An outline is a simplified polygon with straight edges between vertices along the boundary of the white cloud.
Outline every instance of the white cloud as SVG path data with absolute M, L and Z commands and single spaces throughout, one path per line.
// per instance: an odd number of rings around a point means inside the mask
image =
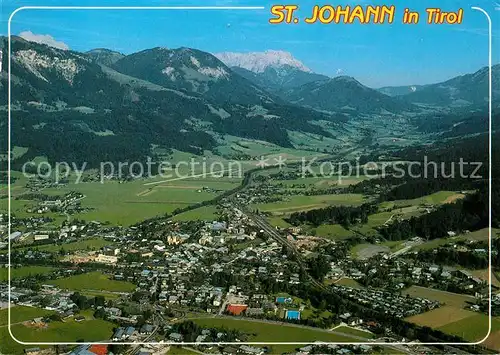
M 24 31 L 20 33 L 19 32 L 19 36 L 28 41 L 44 44 L 45 44 L 52 47 L 64 50 L 68 50 L 69 46 L 65 43 L 64 42 L 55 40 L 51 35 L 35 34 L 30 31 Z

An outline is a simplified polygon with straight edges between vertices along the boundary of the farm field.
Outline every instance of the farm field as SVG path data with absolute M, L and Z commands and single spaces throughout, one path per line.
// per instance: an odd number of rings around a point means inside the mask
M 483 344 L 487 347 L 495 350 L 500 353 L 500 317 L 496 317 L 492 319 L 492 329 L 490 335 L 485 341 Z
M 304 211 L 319 208 L 326 207 L 330 205 L 359 205 L 365 202 L 363 195 L 359 194 L 334 194 L 330 195 L 319 195 L 313 196 L 299 195 L 291 196 L 289 200 L 270 203 L 258 204 L 253 205 L 250 207 L 266 212 L 270 212 L 278 215 L 300 211 Z
M 170 213 L 178 208 L 182 208 L 188 205 L 211 199 L 218 195 L 222 191 L 233 189 L 242 182 L 238 172 L 231 177 L 195 176 L 191 178 L 191 170 L 188 165 L 185 169 L 179 168 L 179 177 L 165 178 L 157 177 L 146 179 L 139 179 L 124 183 L 112 180 L 108 180 L 103 183 L 95 182 L 75 183 L 76 176 L 70 176 L 70 182 L 66 185 L 55 188 L 42 188 L 41 193 L 49 195 L 60 195 L 73 191 L 80 192 L 85 196 L 81 201 L 81 206 L 91 210 L 77 214 L 72 217 L 89 221 L 93 220 L 127 226 L 149 218 Z M 35 205 L 36 201 L 22 199 L 22 194 L 28 190 L 24 186 L 28 179 L 22 176 L 12 186 L 12 200 L 11 206 L 13 214 L 20 217 L 27 217 L 34 214 L 26 213 L 27 208 Z M 54 213 L 43 214 L 56 219 L 56 223 L 65 220 L 65 216 Z M 242 171 L 248 170 L 253 165 L 242 162 Z M 197 164 L 194 173 L 202 173 L 201 164 Z M 0 205 L 0 211 L 7 212 L 7 203 Z M 7 194 L 7 189 L 2 186 L 1 195 Z M 168 173 L 164 176 L 176 176 L 174 172 Z M 206 158 L 205 163 L 209 166 L 211 160 Z M 207 167 L 205 173 L 209 174 L 211 170 Z M 186 161 L 190 162 L 189 154 Z M 204 161 L 200 158 L 200 162 Z
M 315 235 L 321 237 L 325 237 L 333 239 L 345 239 L 356 235 L 355 231 L 349 230 L 338 224 L 323 224 L 319 226 L 311 229 L 311 233 L 313 230 Z
M 78 341 L 97 342 L 110 339 L 116 324 L 100 319 L 94 319 L 87 317 L 87 320 L 77 322 L 72 319 L 62 322 L 55 321 L 48 324 L 46 328 L 38 328 L 30 325 L 16 324 L 11 327 L 13 335 L 20 341 L 29 342 L 61 342 Z M 28 348 L 33 346 L 17 344 L 11 338 L 6 347 L 5 353 L 19 354 L 19 349 Z M 6 336 L 10 336 L 7 332 Z
M 13 355 L 22 354 L 24 349 L 33 347 L 34 346 L 20 344 L 14 341 L 11 337 L 8 330 L 8 309 L 2 309 L 0 312 L 0 354 Z M 34 319 L 38 317 L 49 315 L 54 312 L 37 308 L 22 306 L 15 306 L 11 308 L 12 326 L 14 330 L 17 326 L 25 327 L 20 324 L 14 324 Z
M 481 270 L 468 270 L 472 275 L 479 278 L 484 281 L 488 282 L 489 278 L 489 269 L 485 269 Z M 491 277 L 492 286 L 495 286 L 500 288 L 500 280 L 499 280 L 494 272 L 492 272 Z
M 38 266 L 24 266 L 17 268 L 11 268 L 11 279 L 27 277 L 31 275 L 31 276 L 43 274 L 48 274 L 56 269 L 52 267 Z M 0 282 L 8 280 L 8 268 L 0 268 Z
M 462 234 L 452 237 L 436 239 L 428 241 L 413 248 L 413 250 L 430 250 L 449 243 L 454 242 L 469 240 L 480 241 L 484 241 L 488 240 L 489 236 L 489 232 L 488 228 L 484 228 L 473 232 Z M 497 237 L 500 230 L 492 227 L 492 238 Z
M 389 253 L 391 249 L 387 246 L 364 243 L 363 244 L 359 244 L 355 246 L 351 249 L 351 255 L 358 259 L 363 260 L 368 259 L 378 254 L 383 253 Z
M 65 251 L 90 250 L 97 250 L 105 246 L 113 245 L 113 243 L 104 239 L 100 238 L 93 238 L 89 239 L 85 239 L 80 241 L 63 244 L 50 244 L 34 246 L 28 246 L 19 248 L 15 248 L 16 250 L 31 249 L 36 249 L 40 251 L 55 253 L 59 252 L 62 248 Z
M 267 218 L 268 222 L 273 226 L 283 228 L 287 228 L 291 226 L 291 225 L 282 218 L 280 217 L 279 217 L 272 216 Z
M 310 342 L 319 341 L 342 342 L 355 341 L 347 336 L 342 336 L 320 330 L 305 328 L 282 324 L 267 323 L 262 321 L 239 320 L 226 318 L 201 318 L 192 320 L 200 326 L 207 326 L 224 327 L 232 329 L 237 329 L 247 334 L 251 334 L 248 340 L 260 342 Z M 280 345 L 278 346 L 272 346 L 272 353 L 291 352 L 300 345 Z
M 435 289 L 428 288 L 417 286 L 411 286 L 411 287 L 403 291 L 403 295 L 409 295 L 412 297 L 417 297 L 426 298 L 432 300 L 438 301 L 448 306 L 452 306 L 457 308 L 461 308 L 465 305 L 467 301 L 474 301 L 475 298 L 473 296 L 454 293 Z
M 488 316 L 485 314 L 474 313 L 468 317 L 450 323 L 440 327 L 438 329 L 446 333 L 456 335 L 461 337 L 468 341 L 473 342 L 481 340 L 488 334 Z M 492 319 L 492 334 L 500 332 L 500 317 L 496 317 Z M 489 345 L 493 349 L 500 350 L 500 343 L 499 339 L 492 339 L 490 336 Z
M 46 316 L 54 313 L 51 311 L 39 308 L 18 305 L 14 305 L 11 309 L 11 323 L 13 324 L 40 317 Z M 0 309 L 0 327 L 8 325 L 8 308 Z
M 375 335 L 371 333 L 366 331 L 360 330 L 347 326 L 340 326 L 333 329 L 333 330 L 352 335 L 365 338 L 368 339 L 373 339 Z
M 329 177 L 321 176 L 315 177 L 299 177 L 295 179 L 279 180 L 274 180 L 270 182 L 273 184 L 282 184 L 289 188 L 295 187 L 296 188 L 311 188 L 311 187 L 327 189 L 333 187 L 346 187 L 354 185 L 367 179 L 364 175 L 359 177 L 353 176 L 340 177 L 336 176 Z M 320 173 L 318 170 L 318 176 Z
M 447 203 L 451 203 L 466 196 L 464 194 L 451 191 L 438 191 L 438 192 L 428 195 L 413 199 L 403 200 L 388 201 L 381 203 L 380 207 L 384 209 L 390 209 L 407 206 L 430 205 L 438 205 Z
M 335 282 L 332 282 L 336 285 L 344 286 L 348 287 L 361 289 L 364 288 L 364 287 L 355 280 L 350 278 L 343 277 Z
M 44 190 L 45 193 L 61 194 L 71 191 L 77 191 L 87 196 L 81 201 L 82 207 L 94 208 L 88 212 L 82 213 L 76 216 L 81 219 L 108 222 L 115 225 L 130 225 L 146 219 L 172 212 L 177 208 L 181 208 L 216 197 L 219 193 L 214 191 L 224 191 L 232 189 L 239 185 L 239 180 L 206 181 L 202 179 L 180 180 L 163 182 L 157 179 L 148 183 L 142 180 L 125 183 L 110 181 L 103 183 L 90 183 L 69 185 L 63 189 L 54 189 L 54 191 Z
M 54 280 L 48 281 L 45 283 L 57 286 L 62 289 L 77 290 L 100 290 L 114 292 L 132 292 L 137 287 L 133 284 L 128 282 L 112 280 L 105 275 L 99 272 L 91 272 L 83 274 L 71 276 Z
M 451 323 L 457 322 L 475 315 L 477 313 L 463 309 L 453 306 L 444 306 L 433 310 L 407 318 L 407 320 L 413 323 L 423 326 L 427 326 L 433 328 L 439 328 Z
M 243 138 L 230 135 L 224 135 L 223 144 L 218 149 L 219 153 L 226 155 L 243 154 L 257 158 L 263 156 L 271 158 L 280 155 L 288 160 L 288 161 L 299 160 L 303 157 L 326 156 L 326 154 L 323 154 L 312 151 L 288 148 L 284 148 L 268 142 L 252 139 Z

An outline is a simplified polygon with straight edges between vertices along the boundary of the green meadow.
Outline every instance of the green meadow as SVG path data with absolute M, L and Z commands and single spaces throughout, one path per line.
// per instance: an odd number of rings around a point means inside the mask
M 22 278 L 24 277 L 50 273 L 56 269 L 52 267 L 40 266 L 25 266 L 21 267 L 15 267 L 11 268 L 11 279 Z M 8 268 L 0 268 L 0 282 L 8 280 Z
M 62 289 L 75 290 L 98 290 L 114 292 L 131 292 L 137 287 L 130 282 L 113 280 L 107 276 L 99 272 L 91 272 L 89 273 L 81 274 L 49 281 L 45 283 L 54 285 Z

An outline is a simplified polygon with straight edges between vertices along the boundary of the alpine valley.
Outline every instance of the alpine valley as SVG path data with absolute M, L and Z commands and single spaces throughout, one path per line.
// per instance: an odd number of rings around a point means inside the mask
M 168 49 L 158 47 L 127 55 L 104 49 L 96 49 L 84 53 L 59 49 L 13 37 L 12 42 L 12 81 L 11 132 L 12 146 L 23 152 L 12 157 L 14 167 L 42 155 L 50 162 L 62 161 L 87 162 L 91 167 L 101 161 L 142 160 L 149 156 L 174 149 L 199 155 L 210 153 L 232 158 L 255 157 L 254 153 L 245 151 L 235 146 L 235 137 L 259 144 L 265 149 L 295 149 L 328 153 L 351 151 L 358 155 L 378 149 L 383 150 L 436 140 L 446 136 L 478 134 L 487 131 L 487 68 L 440 83 L 415 87 L 373 89 L 365 86 L 354 78 L 345 76 L 329 77 L 313 72 L 289 53 L 280 51 L 245 53 L 209 53 L 189 48 Z M 500 65 L 493 66 L 493 83 L 496 88 L 500 78 Z M 1 109 L 7 111 L 7 90 L 2 90 Z M 4 89 L 8 84 L 8 75 L 3 71 L 0 84 Z M 7 39 L 2 37 L 0 44 L 6 54 Z M 6 115 L 2 115 L 1 128 L 7 128 Z M 6 140 L 2 140 L 1 152 L 7 152 Z M 3 57 L 3 67 L 8 68 L 8 56 Z M 493 91 L 494 98 L 500 97 L 500 92 Z

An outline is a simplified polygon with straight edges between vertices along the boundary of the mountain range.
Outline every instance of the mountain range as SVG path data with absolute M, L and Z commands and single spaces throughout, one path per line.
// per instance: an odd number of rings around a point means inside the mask
M 289 53 L 276 51 L 246 55 L 233 53 L 212 54 L 191 48 L 170 49 L 158 47 L 127 55 L 106 49 L 95 49 L 84 53 L 59 49 L 12 37 L 12 145 L 28 148 L 28 152 L 14 160 L 14 165 L 44 155 L 50 162 L 61 161 L 86 162 L 93 166 L 102 161 L 139 160 L 151 155 L 153 147 L 180 150 L 200 154 L 207 150 L 215 151 L 226 135 L 269 142 L 282 147 L 298 147 L 293 138 L 299 135 L 334 140 L 337 136 L 350 130 L 351 123 L 363 118 L 365 124 L 386 126 L 399 118 L 416 127 L 429 112 L 449 112 L 454 106 L 478 111 L 483 106 L 487 88 L 485 84 L 485 70 L 455 78 L 440 84 L 425 85 L 409 93 L 393 94 L 400 91 L 388 88 L 377 90 L 366 87 L 353 78 L 345 76 L 331 78 L 313 72 Z M 2 90 L 0 106 L 6 111 L 7 99 L 6 90 Z M 8 76 L 3 72 L 0 78 L 0 85 L 5 88 Z M 494 68 L 494 80 L 497 84 L 500 68 L 497 64 Z M 8 40 L 1 37 L 0 46 L 6 50 Z M 6 129 L 6 119 L 1 119 L 0 125 Z M 3 57 L 3 67 L 7 68 L 7 56 Z M 6 151 L 5 139 L 1 150 Z

